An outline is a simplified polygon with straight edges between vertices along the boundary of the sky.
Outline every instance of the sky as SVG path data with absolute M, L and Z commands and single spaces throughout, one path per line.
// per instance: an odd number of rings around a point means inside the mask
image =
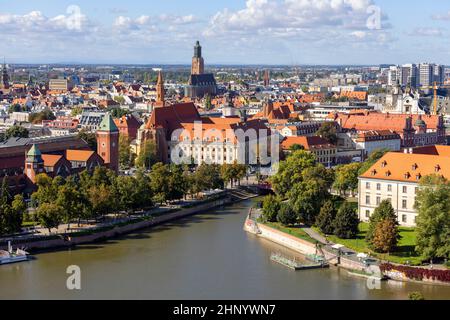
M 450 1 L 396 0 L 182 0 L 136 0 L 132 1 L 104 0 L 13 0 L 0 0 L 0 57 L 4 57 L 9 63 L 97 63 L 140 64 L 190 64 L 193 53 L 193 46 L 198 39 L 201 43 L 206 64 L 248 64 L 297 65 L 310 64 L 333 65 L 373 65 L 385 63 L 401 64 L 406 63 L 432 62 L 450 65 Z

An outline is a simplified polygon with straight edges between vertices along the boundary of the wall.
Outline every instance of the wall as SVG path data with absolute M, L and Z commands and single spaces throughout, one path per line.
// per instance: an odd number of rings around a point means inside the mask
M 231 198 L 227 198 L 221 199 L 194 207 L 185 209 L 175 212 L 156 217 L 154 219 L 133 223 L 123 226 L 117 226 L 110 230 L 98 232 L 93 234 L 70 238 L 69 234 L 69 240 L 59 239 L 19 243 L 15 241 L 13 244 L 14 247 L 20 247 L 24 246 L 28 250 L 43 249 L 47 249 L 59 247 L 68 247 L 79 244 L 84 244 L 107 239 L 141 229 L 151 227 L 166 222 L 189 216 L 209 209 L 228 204 L 232 202 Z M 7 250 L 7 245 L 0 245 L 0 250 Z

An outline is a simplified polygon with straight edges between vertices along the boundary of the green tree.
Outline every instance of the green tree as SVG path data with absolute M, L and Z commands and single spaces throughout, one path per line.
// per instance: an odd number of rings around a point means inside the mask
M 269 195 L 264 198 L 263 203 L 262 209 L 263 213 L 263 217 L 264 221 L 271 222 L 275 222 L 277 221 L 277 217 L 281 207 L 281 202 L 278 197 L 277 197 L 273 195 Z
M 36 211 L 37 216 L 38 220 L 42 226 L 48 229 L 50 234 L 52 228 L 58 228 L 58 227 L 62 221 L 63 208 L 58 205 L 54 203 L 44 203 L 38 207 Z
M 369 220 L 369 225 L 368 230 L 366 234 L 366 240 L 371 246 L 375 230 L 379 222 L 389 219 L 393 221 L 395 225 L 398 225 L 397 218 L 395 211 L 390 201 L 386 199 L 382 201 L 379 205 L 374 211 Z
M 279 212 L 277 216 L 277 221 L 283 225 L 284 226 L 291 226 L 296 224 L 297 222 L 297 216 L 293 209 L 292 208 L 288 203 L 282 203 Z
M 10 138 L 28 138 L 29 136 L 29 131 L 25 128 L 21 126 L 15 125 L 6 130 L 5 136 L 5 140 L 9 139 Z
M 421 178 L 419 190 L 416 196 L 416 200 L 415 207 L 418 213 L 416 220 L 417 240 L 416 251 L 427 259 L 440 258 L 450 259 L 450 182 L 438 175 L 432 175 Z
M 155 163 L 152 167 L 150 174 L 150 183 L 154 198 L 155 201 L 161 204 L 167 202 L 170 196 L 169 191 L 170 193 L 169 184 L 169 178 L 171 174 L 168 166 L 161 163 Z
M 36 182 L 37 190 L 32 195 L 32 200 L 39 205 L 45 203 L 51 203 L 55 202 L 58 194 L 58 190 L 59 186 L 57 182 L 58 180 L 55 181 L 45 173 L 43 173 L 36 176 Z
M 394 251 L 397 245 L 399 237 L 398 227 L 395 220 L 389 219 L 385 219 L 378 222 L 376 226 L 374 231 L 372 240 L 371 245 L 374 250 L 379 253 L 388 253 Z
M 118 194 L 118 199 L 119 209 L 126 211 L 128 213 L 134 209 L 136 209 L 136 204 L 137 204 L 135 191 L 136 189 L 136 181 L 134 177 L 128 176 L 118 176 L 116 180 L 116 186 Z
M 149 169 L 158 162 L 157 150 L 157 146 L 156 145 L 153 141 L 149 140 L 147 140 L 144 144 L 142 149 L 136 159 L 136 166 L 146 169 Z
M 92 132 L 90 132 L 84 129 L 83 129 L 78 132 L 78 138 L 82 139 L 83 140 L 87 143 L 91 150 L 97 150 L 97 141 L 96 134 Z
M 338 140 L 336 126 L 334 122 L 324 122 L 316 133 L 316 135 L 321 137 L 326 140 L 330 143 L 336 145 Z
M 43 120 L 55 120 L 56 118 L 56 117 L 53 112 L 49 109 L 46 109 L 40 112 L 30 114 L 29 118 L 29 122 L 36 124 L 42 123 Z
M 284 198 L 294 185 L 298 183 L 303 181 L 303 173 L 304 169 L 315 166 L 316 162 L 315 156 L 309 152 L 303 150 L 299 150 L 292 153 L 286 160 L 279 163 L 279 167 L 277 173 L 271 177 L 270 181 L 276 193 Z
M 57 193 L 56 204 L 62 208 L 61 217 L 64 222 L 68 224 L 68 228 L 70 229 L 70 223 L 77 218 L 79 226 L 82 218 L 86 217 L 86 213 L 85 200 L 83 196 L 78 189 L 76 184 L 73 180 L 68 178 L 65 184 L 62 185 L 58 188 Z
M 197 169 L 195 173 L 197 179 L 196 180 L 200 185 L 200 190 L 217 189 L 222 189 L 224 186 L 224 182 L 221 176 L 220 166 L 215 164 L 208 164 L 202 163 Z
M 133 164 L 134 161 L 134 157 L 131 151 L 130 142 L 128 137 L 120 134 L 119 139 L 119 163 L 121 168 L 124 169 L 130 168 Z
M 334 227 L 333 223 L 337 213 L 336 210 L 334 203 L 330 200 L 329 200 L 324 203 L 324 204 L 320 210 L 320 212 L 316 219 L 316 223 L 315 224 L 323 233 L 328 234 L 333 234 L 334 231 Z
M 361 175 L 368 171 L 372 166 L 388 152 L 391 151 L 388 149 L 378 149 L 374 151 L 373 152 L 368 158 L 367 158 L 365 162 L 363 162 L 359 170 L 359 175 Z
M 361 167 L 361 163 L 351 163 L 351 164 L 339 166 L 335 170 L 335 182 L 334 180 L 333 188 L 342 192 L 346 193 L 346 191 L 350 190 L 352 194 L 357 190 L 358 186 L 359 171 Z
M 349 202 L 344 202 L 339 209 L 333 224 L 334 228 L 334 234 L 340 238 L 345 239 L 349 239 L 353 238 L 357 235 L 358 231 L 358 227 L 359 221 L 356 211 Z
M 150 182 L 150 178 L 146 175 L 144 171 L 138 169 L 135 176 L 136 181 L 135 194 L 135 200 L 137 208 L 149 208 L 153 206 L 152 200 L 153 196 Z

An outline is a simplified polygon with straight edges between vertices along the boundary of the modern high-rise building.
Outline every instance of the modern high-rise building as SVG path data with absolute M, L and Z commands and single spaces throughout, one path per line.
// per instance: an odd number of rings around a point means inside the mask
M 419 85 L 422 87 L 428 87 L 432 85 L 434 78 L 434 65 L 429 63 L 421 63 L 419 69 Z
M 418 83 L 419 74 L 418 69 L 416 64 L 405 64 L 400 67 L 400 74 L 399 78 L 401 86 L 406 86 L 417 87 Z

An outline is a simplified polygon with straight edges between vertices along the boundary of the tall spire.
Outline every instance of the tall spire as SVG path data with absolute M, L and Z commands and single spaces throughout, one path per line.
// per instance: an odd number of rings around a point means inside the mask
M 2 69 L 2 74 L 1 78 L 0 89 L 9 89 L 9 76 L 7 71 L 5 57 L 3 62 Z
M 162 104 L 164 107 L 165 99 L 164 83 L 163 79 L 162 72 L 163 71 L 159 70 L 158 74 L 157 87 L 156 85 L 157 97 L 157 102 Z
M 197 75 L 204 74 L 204 60 L 202 56 L 202 48 L 200 45 L 199 41 L 197 41 L 194 48 L 194 55 L 192 61 L 191 75 Z

